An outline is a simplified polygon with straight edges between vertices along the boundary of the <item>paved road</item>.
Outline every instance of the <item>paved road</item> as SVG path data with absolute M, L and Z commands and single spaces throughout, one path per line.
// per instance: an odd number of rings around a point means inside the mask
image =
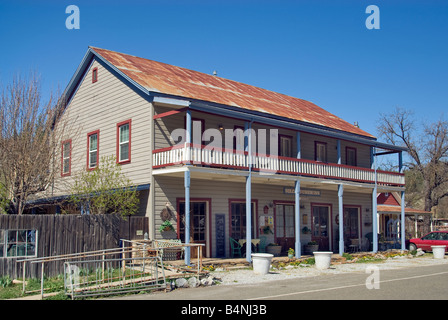
M 357 272 L 302 278 L 295 278 L 273 282 L 266 282 L 247 285 L 222 285 L 189 289 L 179 289 L 166 293 L 154 293 L 112 298 L 116 300 L 198 300 L 204 301 L 211 300 L 220 300 L 224 301 L 235 300 L 251 300 L 256 301 L 271 300 L 385 300 L 444 299 L 448 299 L 448 265 L 444 264 L 391 270 L 379 270 L 372 269 L 372 273 Z

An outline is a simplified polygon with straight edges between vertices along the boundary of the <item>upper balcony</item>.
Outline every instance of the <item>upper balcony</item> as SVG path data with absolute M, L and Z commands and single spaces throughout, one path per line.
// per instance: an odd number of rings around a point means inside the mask
M 375 180 L 377 185 L 403 187 L 405 183 L 404 173 L 391 172 L 331 163 L 327 163 L 316 161 L 255 153 L 250 156 L 248 152 L 207 146 L 189 143 L 185 144 L 159 149 L 153 151 L 153 169 L 189 164 L 197 166 L 220 168 L 232 170 L 249 170 L 249 166 L 252 171 L 274 175 L 291 175 L 316 178 L 321 179 L 342 180 L 370 184 L 375 184 Z

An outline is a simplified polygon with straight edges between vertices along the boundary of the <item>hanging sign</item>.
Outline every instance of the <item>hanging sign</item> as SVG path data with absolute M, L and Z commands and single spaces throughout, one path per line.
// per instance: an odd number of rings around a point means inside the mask
M 321 196 L 321 192 L 320 190 L 312 189 L 301 188 L 300 191 L 300 196 L 312 196 L 319 197 Z M 284 187 L 283 190 L 284 194 L 294 194 L 295 192 L 295 188 L 293 187 Z

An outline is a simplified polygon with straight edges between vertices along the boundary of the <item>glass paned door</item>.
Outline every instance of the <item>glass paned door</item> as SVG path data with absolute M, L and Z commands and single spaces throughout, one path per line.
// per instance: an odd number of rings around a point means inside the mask
M 294 248 L 295 238 L 295 228 L 294 205 L 290 204 L 276 204 L 275 211 L 275 234 L 277 243 L 282 246 L 282 252 L 286 252 L 290 248 Z
M 190 202 L 190 243 L 201 243 L 206 244 L 207 220 L 207 202 Z M 185 242 L 185 202 L 179 202 L 179 226 L 178 235 L 182 242 Z M 207 249 L 205 247 L 201 250 L 204 257 L 205 256 Z M 194 254 L 197 250 L 191 250 L 191 257 L 194 258 Z
M 359 208 L 355 207 L 348 207 L 344 208 L 344 239 L 359 239 Z
M 329 215 L 329 206 L 321 205 L 313 205 L 312 208 L 312 240 L 318 242 L 319 246 L 319 250 L 329 250 L 329 232 L 330 228 L 329 223 L 330 222 Z

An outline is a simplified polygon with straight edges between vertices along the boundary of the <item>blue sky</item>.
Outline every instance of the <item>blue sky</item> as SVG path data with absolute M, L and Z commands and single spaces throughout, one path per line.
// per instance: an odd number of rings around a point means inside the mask
M 448 1 L 383 1 L 379 0 L 325 1 L 278 1 L 232 0 L 222 1 L 206 0 L 88 1 L 63 0 L 47 1 L 1 1 L 0 3 L 0 81 L 4 84 L 9 82 L 14 74 L 36 71 L 42 76 L 44 93 L 65 88 L 90 45 L 126 53 L 207 73 L 217 70 L 219 76 L 268 89 L 311 101 L 351 123 L 358 121 L 362 129 L 377 135 L 376 126 L 380 113 L 387 113 L 397 107 L 413 110 L 421 121 L 436 121 L 448 106 Z M 366 7 L 373 4 L 380 8 L 380 30 L 368 30 L 364 22 L 369 15 L 365 13 Z M 66 29 L 66 6 L 78 5 L 80 12 L 80 30 Z

